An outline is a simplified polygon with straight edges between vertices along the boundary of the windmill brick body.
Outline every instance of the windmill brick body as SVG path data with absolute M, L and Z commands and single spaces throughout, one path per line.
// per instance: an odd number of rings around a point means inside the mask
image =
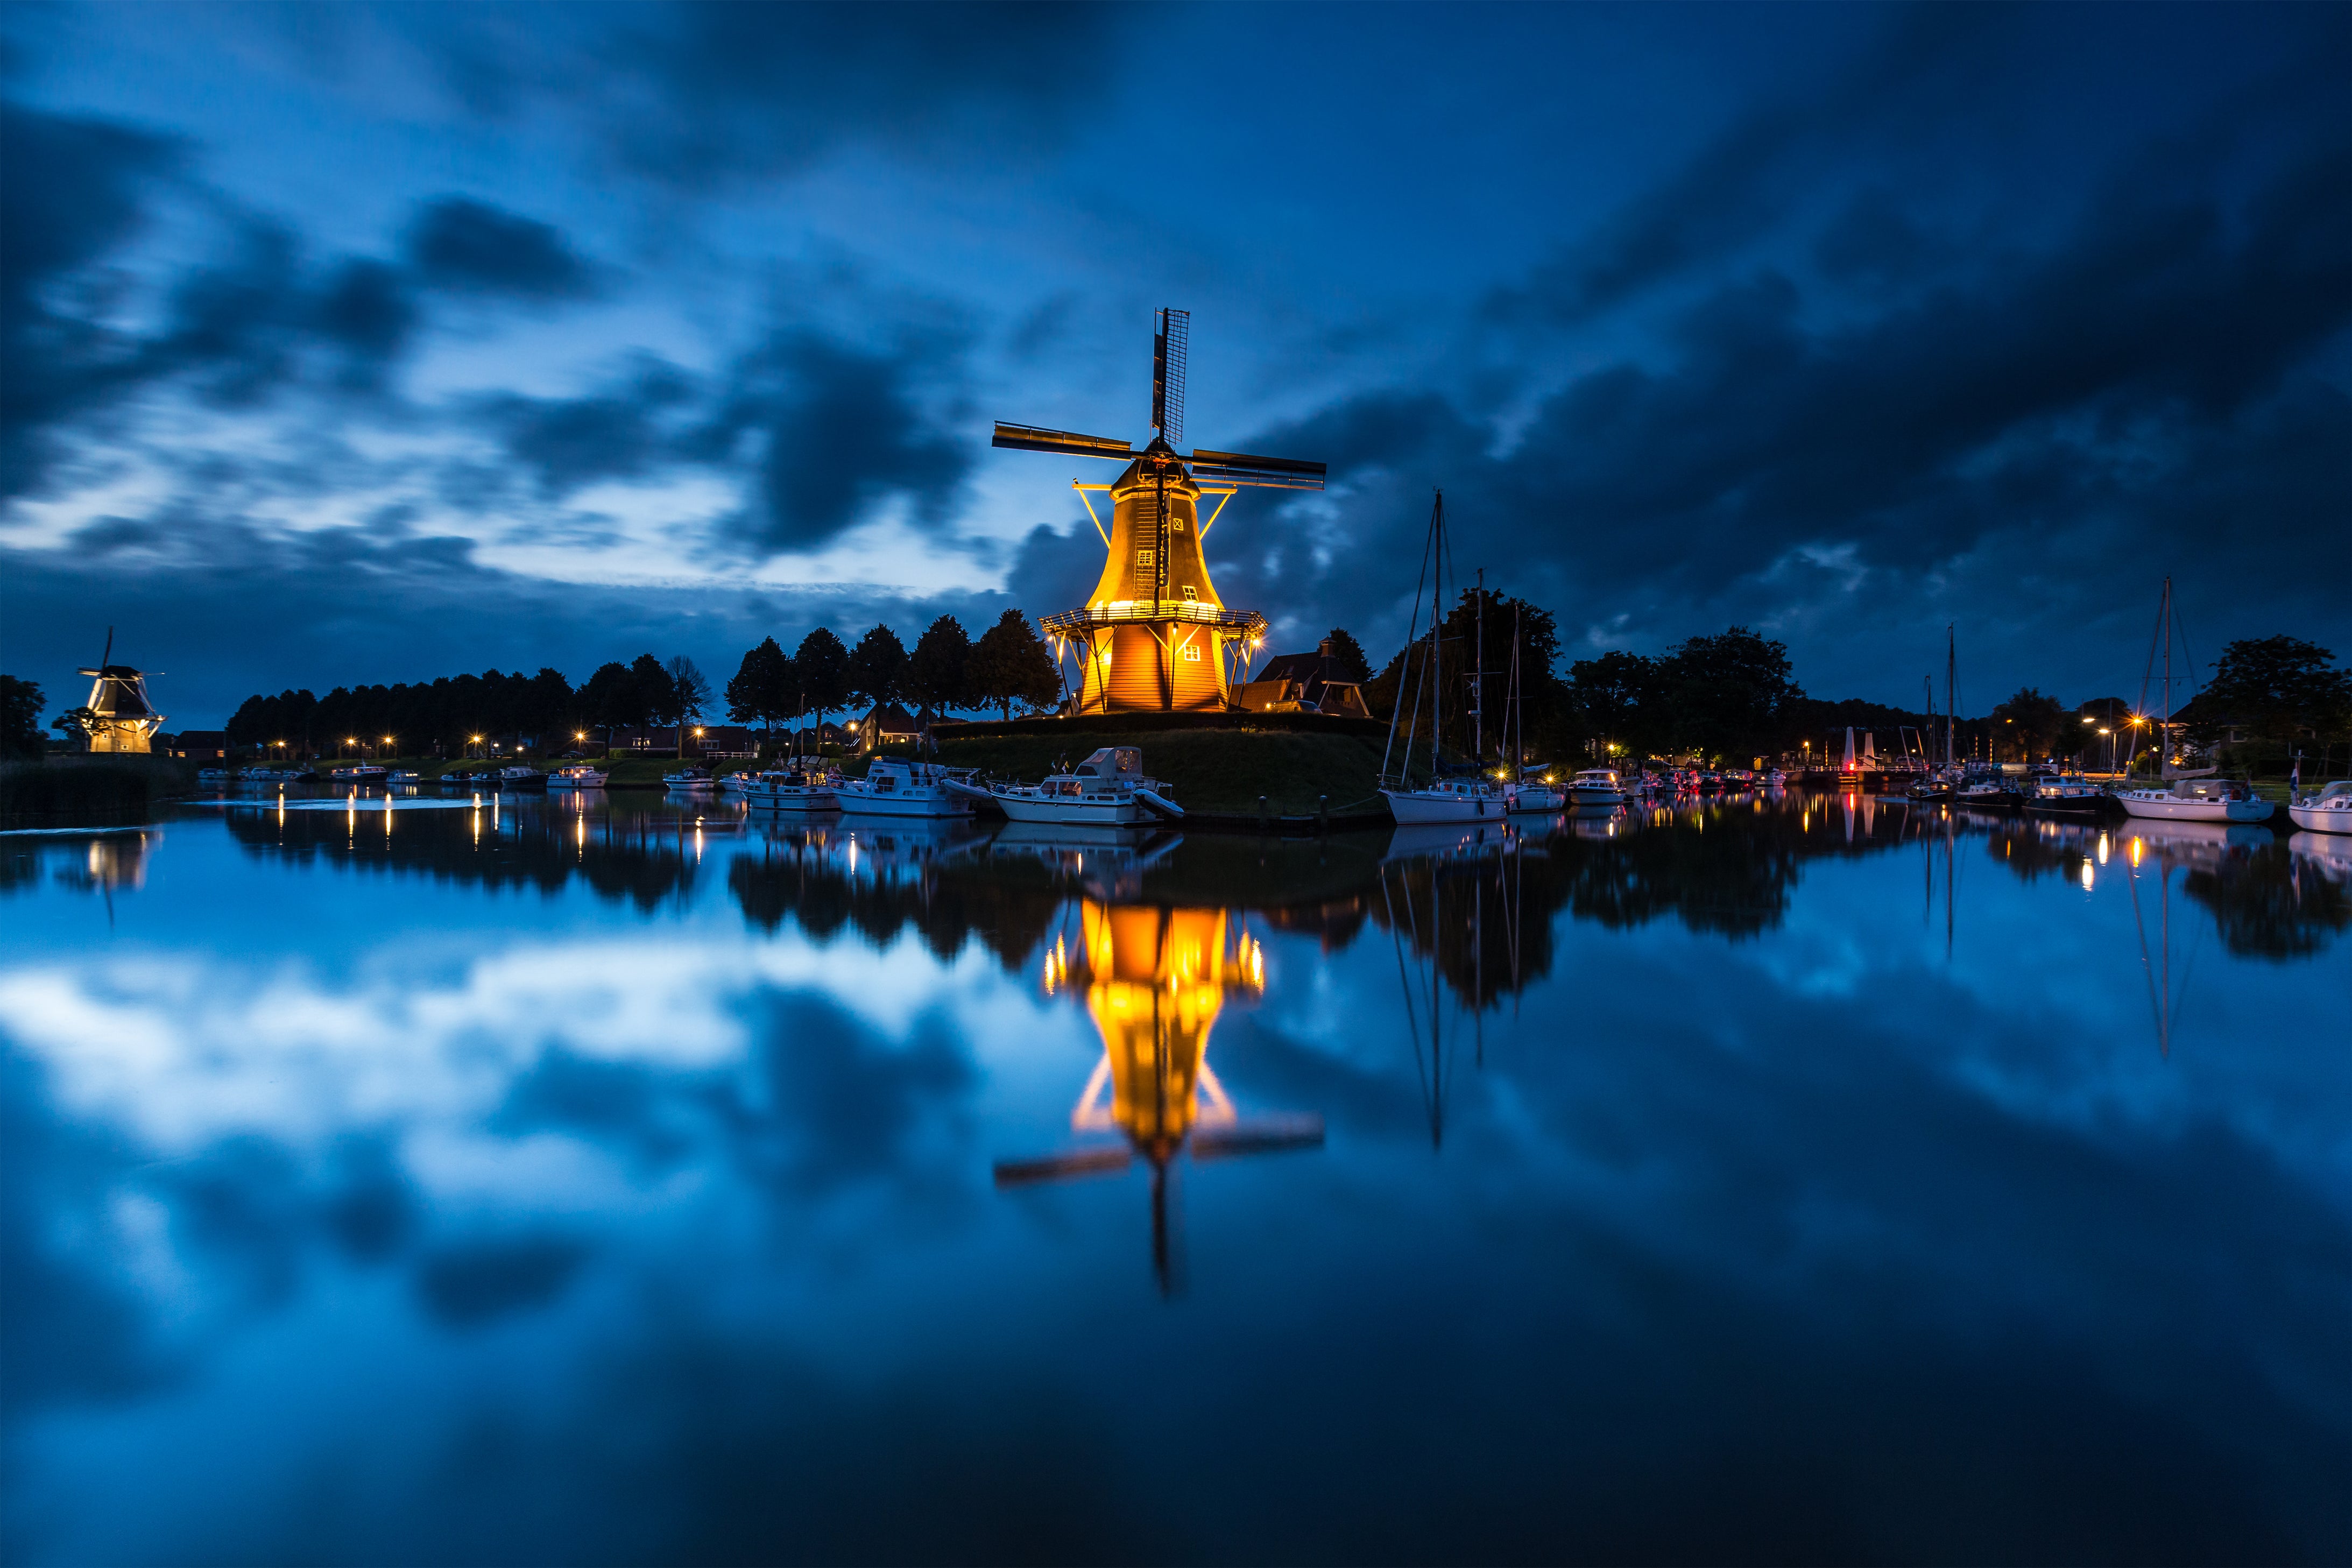
M 1087 509 L 1108 549 L 1104 569 L 1086 605 L 1042 619 L 1058 658 L 1075 652 L 1083 667 L 1069 712 L 1083 714 L 1132 711 L 1220 711 L 1234 708 L 1249 660 L 1263 642 L 1266 621 L 1258 612 L 1225 608 L 1210 576 L 1201 541 L 1227 500 L 1241 488 L 1321 489 L 1324 464 L 1203 449 L 1180 454 L 1190 314 L 1164 309 L 1155 340 L 1152 439 L 1139 451 L 1122 440 L 998 422 L 992 446 L 1127 462 L 1118 478 L 1107 486 L 1073 482 L 1081 495 L 1108 490 L 1113 505 L 1108 531 L 1088 499 Z M 1200 514 L 1203 496 L 1219 498 L 1205 521 Z

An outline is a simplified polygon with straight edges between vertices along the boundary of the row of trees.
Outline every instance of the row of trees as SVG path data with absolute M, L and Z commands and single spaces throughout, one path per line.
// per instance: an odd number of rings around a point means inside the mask
M 606 662 L 576 689 L 561 671 L 543 668 L 534 675 L 490 670 L 418 683 L 336 688 L 321 699 L 306 689 L 248 697 L 226 726 L 230 744 L 306 756 L 347 749 L 458 752 L 478 737 L 511 735 L 550 751 L 581 735 L 699 723 L 711 713 L 715 697 L 709 680 L 688 657 L 660 659 L 646 652 L 628 663 Z M 941 616 L 922 635 L 911 655 L 890 628 L 877 624 L 849 648 L 829 627 L 815 627 L 790 655 L 771 637 L 748 652 L 721 698 L 730 720 L 771 729 L 780 723 L 823 722 L 835 711 L 893 701 L 911 702 L 926 721 L 941 712 L 993 705 L 1009 718 L 1014 704 L 1047 708 L 1060 696 L 1059 679 L 1046 647 L 1021 611 L 1009 609 L 975 642 L 953 616 Z
M 723 690 L 728 715 L 737 722 L 768 725 L 825 713 L 850 703 L 868 707 L 894 701 L 910 704 L 923 723 L 949 710 L 994 706 L 1009 720 L 1015 702 L 1034 709 L 1048 708 L 1063 694 L 1051 653 L 1021 610 L 1008 608 L 975 644 L 953 616 L 941 616 L 921 635 L 911 653 L 887 625 L 875 625 L 849 649 L 827 627 L 815 628 L 789 654 L 771 637 L 748 651 Z

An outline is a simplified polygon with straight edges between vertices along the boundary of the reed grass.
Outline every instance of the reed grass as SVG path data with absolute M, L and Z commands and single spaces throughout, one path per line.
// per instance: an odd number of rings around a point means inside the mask
M 0 826 L 102 825 L 137 817 L 159 801 L 189 792 L 194 786 L 196 768 L 193 763 L 162 756 L 70 756 L 0 764 Z

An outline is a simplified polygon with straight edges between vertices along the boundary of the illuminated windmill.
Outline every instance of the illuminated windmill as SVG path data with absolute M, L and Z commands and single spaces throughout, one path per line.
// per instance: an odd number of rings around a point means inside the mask
M 165 719 L 152 708 L 144 685 L 144 673 L 135 668 L 110 663 L 113 629 L 110 627 L 100 667 L 79 668 L 77 673 L 95 679 L 80 721 L 92 752 L 149 754 L 152 737 Z
M 1074 482 L 1108 550 L 1103 572 L 1087 605 L 1043 619 L 1058 656 L 1074 647 L 1085 664 L 1074 712 L 1227 709 L 1267 625 L 1263 615 L 1224 608 L 1208 574 L 1200 541 L 1232 495 L 1244 487 L 1320 490 L 1325 464 L 1202 449 L 1181 455 L 1190 313 L 1171 309 L 1160 310 L 1154 353 L 1151 441 L 1139 451 L 1123 440 L 998 422 L 992 446 L 1124 461 L 1129 467 L 1108 486 Z M 1108 490 L 1112 498 L 1112 521 L 1107 532 L 1087 492 Z M 1204 494 L 1220 498 L 1205 523 L 1197 510 Z
M 1316 1115 L 1240 1119 L 1205 1058 L 1209 1035 L 1229 990 L 1263 991 L 1264 951 L 1245 933 L 1228 950 L 1226 910 L 1108 905 L 1089 897 L 1082 903 L 1082 950 L 1073 956 L 1057 944 L 1045 962 L 1047 991 L 1081 989 L 1106 1048 L 1071 1115 L 1074 1132 L 1119 1132 L 1124 1144 L 1081 1150 L 1037 1160 L 1000 1162 L 994 1169 L 997 1185 L 1008 1187 L 1125 1172 L 1139 1152 L 1150 1165 L 1154 1264 L 1163 1292 L 1172 1286 L 1167 1185 L 1170 1164 L 1188 1146 L 1196 1160 L 1321 1145 L 1324 1128 Z

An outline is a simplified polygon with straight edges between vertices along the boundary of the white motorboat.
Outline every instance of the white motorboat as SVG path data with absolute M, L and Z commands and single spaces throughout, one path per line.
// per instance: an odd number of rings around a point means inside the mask
M 698 767 L 688 766 L 665 774 L 663 780 L 666 788 L 672 791 L 693 793 L 709 792 L 715 788 L 715 782 L 707 771 Z
M 978 797 L 988 793 L 951 776 L 950 771 L 940 764 L 879 756 L 871 763 L 864 779 L 843 782 L 835 791 L 841 809 L 852 815 L 919 818 L 969 817 L 972 813 Z
M 1508 790 L 1508 812 L 1520 815 L 1555 815 L 1566 808 L 1569 802 L 1567 791 L 1558 783 L 1555 771 L 1548 765 L 1539 763 L 1522 766 L 1517 784 Z
M 765 771 L 752 777 L 741 793 L 748 806 L 758 809 L 806 813 L 831 812 L 840 809 L 839 777 L 829 771 L 793 768 Z
M 1586 769 L 1574 775 L 1569 786 L 1569 792 L 1577 806 L 1612 806 L 1624 804 L 1627 798 L 1620 777 L 1613 769 Z
M 755 776 L 751 771 L 739 770 L 726 775 L 718 781 L 718 788 L 721 794 L 740 795 L 746 793 Z
M 344 784 L 368 784 L 385 781 L 390 770 L 380 764 L 361 764 L 333 770 L 331 775 L 332 782 Z
M 508 793 L 538 793 L 546 791 L 550 786 L 550 775 L 538 769 L 525 765 L 511 765 L 499 770 L 496 777 L 496 788 Z
M 2139 788 L 2119 792 L 2117 796 L 2126 812 L 2135 817 L 2184 821 L 2252 823 L 2266 821 L 2273 814 L 2273 804 L 2255 797 L 2249 784 L 2218 778 L 2178 778 L 2167 788 Z
M 548 787 L 551 790 L 566 790 L 601 788 L 606 784 L 608 773 L 585 764 L 575 764 L 560 769 L 548 776 Z
M 2352 836 L 2352 781 L 2338 781 L 2327 784 L 2319 794 L 2295 796 L 2290 803 L 2287 815 L 2296 826 L 2313 832 Z
M 1381 791 L 1396 822 L 1402 825 L 1470 823 L 1506 816 L 1511 806 L 1508 799 L 1499 787 L 1482 778 L 1444 779 L 1417 789 L 1385 788 Z
M 1165 784 L 1144 774 L 1139 747 L 1098 748 L 1073 769 L 1048 776 L 1036 785 L 1003 784 L 989 790 L 990 798 L 1013 822 L 1083 826 L 1130 826 L 1165 819 L 1181 819 L 1183 815 Z

